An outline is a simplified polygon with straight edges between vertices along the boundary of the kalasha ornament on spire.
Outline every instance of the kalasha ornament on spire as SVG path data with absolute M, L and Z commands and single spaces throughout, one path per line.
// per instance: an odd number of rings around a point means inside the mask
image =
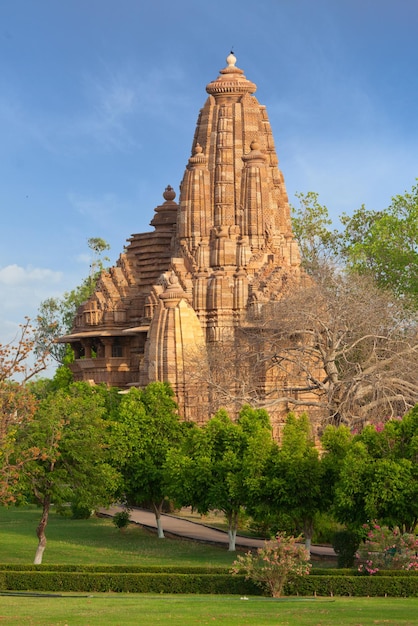
M 235 66 L 237 60 L 232 49 L 226 60 L 228 64 L 228 67 Z
M 165 189 L 164 193 L 163 194 L 164 199 L 168 202 L 172 202 L 175 198 L 176 197 L 176 193 L 172 186 L 168 185 Z

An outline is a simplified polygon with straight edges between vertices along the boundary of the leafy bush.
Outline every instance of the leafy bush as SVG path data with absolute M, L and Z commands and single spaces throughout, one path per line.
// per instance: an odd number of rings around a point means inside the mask
M 123 529 L 127 527 L 130 521 L 130 515 L 129 511 L 125 509 L 125 510 L 120 511 L 115 514 L 112 519 L 112 523 L 118 528 Z
M 84 506 L 77 503 L 72 503 L 71 508 L 72 519 L 78 520 L 81 519 L 89 519 L 92 515 L 93 511 L 92 511 L 91 507 Z
M 256 553 L 248 552 L 244 555 L 239 555 L 232 565 L 231 571 L 232 575 L 244 574 L 246 580 L 250 580 L 268 591 L 274 597 L 280 597 L 285 583 L 298 577 L 309 574 L 310 568 L 308 551 L 298 542 L 300 538 L 289 537 L 279 533 L 274 540 L 265 542 L 264 547 L 257 549 Z
M 358 570 L 372 575 L 382 569 L 418 570 L 418 538 L 411 534 L 400 532 L 399 528 L 390 529 L 385 526 L 381 526 L 375 523 L 370 527 L 363 527 L 368 530 L 366 539 L 359 547 L 357 555 L 361 562 Z
M 357 549 L 358 549 L 361 539 L 359 532 L 350 530 L 344 530 L 334 533 L 332 544 L 335 552 L 338 558 L 337 564 L 339 568 L 348 568 L 353 567 L 355 561 Z

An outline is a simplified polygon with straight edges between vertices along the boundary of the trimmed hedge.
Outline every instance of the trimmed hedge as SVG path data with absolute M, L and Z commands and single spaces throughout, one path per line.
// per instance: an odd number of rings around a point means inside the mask
M 163 593 L 176 594 L 225 594 L 260 595 L 260 590 L 250 581 L 245 581 L 244 576 L 234 576 L 227 574 L 134 573 L 66 572 L 37 572 L 31 571 L 21 572 L 9 571 L 0 572 L 0 587 L 4 590 L 22 591 L 87 592 Z
M 285 591 L 285 595 L 320 596 L 355 596 L 366 597 L 370 596 L 411 597 L 418 597 L 418 576 L 399 576 L 383 575 L 379 576 L 335 575 L 311 575 L 299 579 L 292 584 L 286 584 Z
M 226 568 L 178 567 L 133 567 L 113 566 L 13 565 L 0 565 L 0 589 L 10 591 L 73 592 L 122 592 L 139 593 L 261 595 L 263 591 L 250 581 L 246 581 L 243 576 L 232 576 Z M 391 571 L 381 572 L 373 576 L 364 575 L 354 570 L 337 570 L 313 569 L 310 575 L 287 584 L 284 591 L 285 595 L 316 596 L 367 596 L 418 597 L 418 572 Z

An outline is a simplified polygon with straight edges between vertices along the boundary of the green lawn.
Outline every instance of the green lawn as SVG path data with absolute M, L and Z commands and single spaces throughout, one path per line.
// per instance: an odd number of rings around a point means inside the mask
M 0 597 L 0 624 L 27 626 L 79 626 L 121 626 L 157 624 L 175 626 L 217 624 L 228 626 L 259 626 L 272 625 L 303 626 L 307 625 L 322 626 L 331 626 L 405 625 L 412 626 L 417 623 L 418 599 L 368 598 L 322 598 L 308 599 L 286 598 L 275 600 L 260 597 L 244 599 L 234 596 L 190 596 L 118 594 L 94 594 L 93 596 L 75 597 Z
M 43 562 L 58 564 L 141 565 L 181 565 L 230 566 L 235 557 L 233 553 L 228 552 L 225 548 L 182 539 L 158 539 L 155 533 L 131 524 L 124 532 L 116 528 L 108 518 L 92 518 L 88 520 L 73 520 L 59 515 L 53 512 L 46 530 L 47 542 Z M 37 545 L 36 529 L 40 516 L 40 510 L 35 507 L 0 507 L 0 562 L 5 563 L 32 563 Z
M 237 596 L 226 596 L 119 594 L 61 594 L 16 595 L 6 592 L 0 595 L 0 624 L 23 626 L 97 626 L 165 624 L 176 625 L 223 624 L 227 626 L 304 625 L 322 626 L 335 625 L 363 626 L 370 625 L 412 625 L 417 623 L 418 598 L 285 598 L 277 600 L 260 597 L 241 598 Z M 47 531 L 48 542 L 43 563 L 69 564 L 132 565 L 200 565 L 229 566 L 236 557 L 224 548 L 181 539 L 158 539 L 155 534 L 132 525 L 124 532 L 117 530 L 109 519 L 72 520 L 52 513 Z M 37 543 L 35 531 L 41 512 L 34 507 L 7 509 L 0 506 L 0 560 L 4 563 L 32 563 Z

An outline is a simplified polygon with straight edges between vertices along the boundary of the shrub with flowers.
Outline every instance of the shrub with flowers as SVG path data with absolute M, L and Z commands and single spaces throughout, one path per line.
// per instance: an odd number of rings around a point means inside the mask
M 363 527 L 368 532 L 365 540 L 360 546 L 356 555 L 360 562 L 358 570 L 373 575 L 381 569 L 391 569 L 418 570 L 418 539 L 415 535 L 407 533 L 401 533 L 399 528 L 389 529 L 388 527 L 379 525 L 375 523 L 370 526 L 365 524 Z
M 296 538 L 279 533 L 274 540 L 266 541 L 264 546 L 255 552 L 249 552 L 244 555 L 239 555 L 232 565 L 231 571 L 232 575 L 243 574 L 248 579 L 265 589 L 274 597 L 280 597 L 285 583 L 297 577 L 309 574 L 311 565 L 309 561 L 309 553 L 300 542 L 300 538 Z

